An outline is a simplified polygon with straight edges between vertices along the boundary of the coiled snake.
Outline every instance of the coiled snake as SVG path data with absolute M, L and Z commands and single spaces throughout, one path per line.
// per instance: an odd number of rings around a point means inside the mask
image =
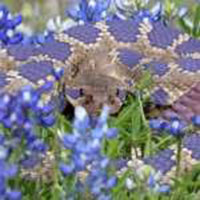
M 161 113 L 162 117 L 168 119 L 172 116 L 177 116 L 186 122 L 190 122 L 192 116 L 200 114 L 200 41 L 193 38 L 173 27 L 166 26 L 160 21 L 156 22 L 133 20 L 116 20 L 105 22 L 99 22 L 95 24 L 85 24 L 72 27 L 60 33 L 56 33 L 51 40 L 40 46 L 22 45 L 2 46 L 0 50 L 0 92 L 13 93 L 19 90 L 23 86 L 29 84 L 35 87 L 42 85 L 46 81 L 54 79 L 51 73 L 52 69 L 64 68 L 64 77 L 62 80 L 63 91 L 67 100 L 75 106 L 80 105 L 84 106 L 91 113 L 95 113 L 105 104 L 109 105 L 113 114 L 117 112 L 123 103 L 127 93 L 133 93 L 135 84 L 141 78 L 144 71 L 148 70 L 151 74 L 154 83 L 151 90 L 152 99 L 155 104 L 162 106 L 169 105 L 168 108 Z M 188 153 L 184 157 L 186 164 L 191 165 L 200 159 L 199 152 L 200 136 L 196 135 L 192 135 L 185 138 L 183 151 Z M 154 166 L 164 174 L 168 173 L 176 163 L 170 159 L 174 153 L 170 150 L 166 150 L 161 156 L 150 158 L 144 161 Z M 163 159 L 165 162 L 166 170 L 162 170 L 159 163 L 163 163 Z M 156 157 L 162 160 L 153 162 Z M 58 93 L 55 87 L 54 95 Z M 49 95 L 51 98 L 52 92 Z

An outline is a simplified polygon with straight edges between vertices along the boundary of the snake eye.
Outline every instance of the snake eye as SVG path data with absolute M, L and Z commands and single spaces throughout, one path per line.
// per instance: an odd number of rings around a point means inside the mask
M 74 88 L 66 88 L 65 90 L 65 94 L 71 98 L 73 99 L 77 99 L 82 96 L 83 96 L 83 92 L 82 89 Z

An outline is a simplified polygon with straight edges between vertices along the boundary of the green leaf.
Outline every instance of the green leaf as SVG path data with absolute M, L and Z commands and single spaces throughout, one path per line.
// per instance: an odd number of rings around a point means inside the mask
M 193 22 L 193 28 L 192 33 L 194 37 L 197 37 L 198 35 L 199 30 L 200 26 L 200 5 L 197 5 L 195 11 Z
M 184 18 L 179 18 L 178 21 L 178 23 L 181 27 L 186 33 L 191 34 L 192 31 L 189 25 L 188 26 Z

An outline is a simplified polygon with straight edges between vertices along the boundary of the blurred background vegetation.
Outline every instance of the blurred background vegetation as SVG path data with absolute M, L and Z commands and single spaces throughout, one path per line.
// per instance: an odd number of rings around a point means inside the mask
M 26 26 L 27 27 L 36 32 L 39 31 L 43 31 L 45 27 L 47 22 L 49 18 L 54 18 L 59 15 L 63 20 L 65 16 L 65 9 L 72 5 L 77 4 L 82 0 L 0 0 L 0 3 L 6 4 L 12 13 L 21 13 L 23 17 L 23 21 Z M 147 8 L 152 8 L 156 3 L 160 2 L 163 6 L 165 15 L 168 19 L 173 20 L 179 18 L 179 24 L 185 31 L 194 36 L 200 36 L 200 31 L 198 31 L 198 34 L 191 34 L 193 27 L 191 26 L 195 25 L 198 30 L 200 25 L 200 0 L 110 0 L 115 4 L 133 5 L 134 9 Z M 183 15 L 179 14 L 185 10 L 187 10 L 187 18 L 182 21 L 182 16 Z M 98 2 L 99 0 L 93 0 Z M 109 0 L 104 0 L 107 1 Z
M 71 0 L 0 0 L 0 2 L 8 6 L 8 7 L 12 13 L 21 13 L 23 17 L 23 22 L 30 26 L 35 30 L 40 30 L 45 27 L 45 25 L 48 19 L 55 17 L 59 15 L 63 17 L 64 15 L 65 9 Z

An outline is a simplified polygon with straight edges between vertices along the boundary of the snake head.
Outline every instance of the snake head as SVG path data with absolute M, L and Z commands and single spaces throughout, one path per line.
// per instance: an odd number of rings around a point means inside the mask
M 80 78 L 76 80 L 76 86 L 70 86 L 72 87 L 67 86 L 65 92 L 67 98 L 70 103 L 74 106 L 80 105 L 86 108 L 87 112 L 91 114 L 95 114 L 99 112 L 102 108 L 105 105 L 109 106 L 110 110 L 110 113 L 115 113 L 119 111 L 126 96 L 126 92 L 125 88 L 123 88 L 121 83 L 117 80 L 111 77 L 105 76 L 106 75 L 94 74 L 83 74 Z
M 107 105 L 110 109 L 110 113 L 114 114 L 115 113 L 119 111 L 122 105 L 123 99 L 124 99 L 126 94 L 125 91 L 120 91 L 120 90 L 116 88 L 112 88 L 112 90 L 108 91 L 104 88 L 99 90 L 96 88 L 90 88 L 88 87 L 83 89 L 84 98 L 82 102 L 81 102 L 82 104 L 86 109 L 89 113 L 96 113 L 100 111 L 104 105 Z

